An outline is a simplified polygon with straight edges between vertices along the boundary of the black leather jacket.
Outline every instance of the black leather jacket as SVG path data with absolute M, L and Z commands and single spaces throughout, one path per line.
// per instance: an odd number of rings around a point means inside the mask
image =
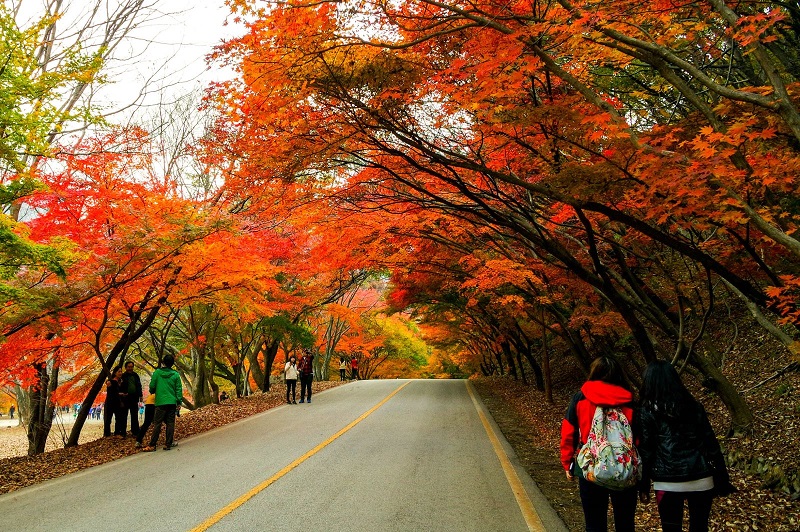
M 641 438 L 638 448 L 644 467 L 645 480 L 652 480 L 668 482 L 679 482 L 690 481 L 713 476 L 716 487 L 729 486 L 729 478 L 720 446 L 702 406 L 698 403 L 679 415 L 657 412 L 645 407 L 640 410 L 639 419 Z

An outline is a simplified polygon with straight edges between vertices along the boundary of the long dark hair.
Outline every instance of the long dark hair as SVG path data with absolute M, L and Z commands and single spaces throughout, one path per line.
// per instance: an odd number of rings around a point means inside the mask
M 615 359 L 609 356 L 601 356 L 594 360 L 590 366 L 589 373 L 587 380 L 592 381 L 598 380 L 630 390 L 620 363 Z
M 640 391 L 641 407 L 655 413 L 659 413 L 671 416 L 679 416 L 683 413 L 697 409 L 698 403 L 685 386 L 677 372 L 669 361 L 654 361 L 647 366 L 643 375 L 643 381 Z

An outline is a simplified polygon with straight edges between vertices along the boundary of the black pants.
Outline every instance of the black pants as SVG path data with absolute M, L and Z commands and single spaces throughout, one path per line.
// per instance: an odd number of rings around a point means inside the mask
M 607 518 L 609 497 L 613 508 L 615 528 L 616 532 L 631 532 L 635 531 L 634 520 L 638 494 L 635 487 L 620 491 L 612 490 L 605 488 L 579 477 L 579 488 L 584 514 L 587 532 L 608 532 Z
M 357 380 L 359 379 L 358 370 L 357 368 L 352 368 L 352 379 Z
M 122 434 L 124 434 L 127 428 L 127 419 L 130 414 L 131 420 L 131 433 L 134 435 L 138 435 L 139 431 L 138 408 L 138 399 L 124 399 L 121 408 L 121 418 Z
M 161 405 L 155 407 L 154 422 L 154 426 L 150 441 L 150 446 L 154 448 L 157 444 L 161 429 L 162 423 L 166 422 L 166 435 L 165 446 L 168 448 L 172 446 L 174 435 L 176 412 L 177 407 L 174 405 Z
M 305 397 L 310 402 L 312 395 L 312 390 L 313 374 L 301 374 L 300 378 L 301 380 L 301 402 Z
M 144 418 L 143 423 L 139 429 L 137 436 L 137 442 L 142 443 L 145 435 L 148 429 L 152 423 L 154 418 L 155 410 L 155 405 L 151 404 L 145 404 Z
M 682 528 L 684 508 L 684 501 L 688 501 L 689 515 L 689 532 L 707 532 L 709 528 L 709 517 L 713 501 L 713 490 L 695 492 L 676 492 L 660 491 L 656 492 L 657 498 L 659 515 L 661 520 L 663 532 L 680 532 Z
M 346 370 L 344 369 L 340 369 L 340 380 L 342 381 L 346 380 Z
M 292 401 L 296 400 L 296 379 L 286 379 L 286 399 L 288 403 L 290 400 L 290 390 L 291 392 L 291 399 Z
M 123 423 L 121 423 L 120 417 L 122 409 L 120 405 L 116 408 L 109 404 L 105 404 L 103 409 L 104 431 L 104 437 L 107 437 L 111 435 L 111 422 L 113 417 L 115 421 L 114 434 L 117 435 L 124 435 L 125 427 Z

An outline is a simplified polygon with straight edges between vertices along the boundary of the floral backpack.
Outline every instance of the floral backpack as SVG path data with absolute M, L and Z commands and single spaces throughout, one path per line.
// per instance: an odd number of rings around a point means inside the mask
M 586 442 L 578 453 L 576 460 L 578 466 L 582 471 L 585 479 L 609 489 L 622 490 L 636 485 L 641 478 L 641 459 L 633 443 L 633 435 L 629 421 L 620 408 L 597 406 Z

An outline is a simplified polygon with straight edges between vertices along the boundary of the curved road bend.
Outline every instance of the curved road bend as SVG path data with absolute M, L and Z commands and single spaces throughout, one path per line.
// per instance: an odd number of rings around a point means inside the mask
M 312 404 L 287 405 L 187 439 L 170 452 L 143 453 L 0 496 L 0 531 L 236 531 L 241 530 L 330 532 L 345 531 L 562 531 L 567 530 L 516 460 L 512 451 L 466 380 L 378 380 L 356 382 L 315 395 Z

